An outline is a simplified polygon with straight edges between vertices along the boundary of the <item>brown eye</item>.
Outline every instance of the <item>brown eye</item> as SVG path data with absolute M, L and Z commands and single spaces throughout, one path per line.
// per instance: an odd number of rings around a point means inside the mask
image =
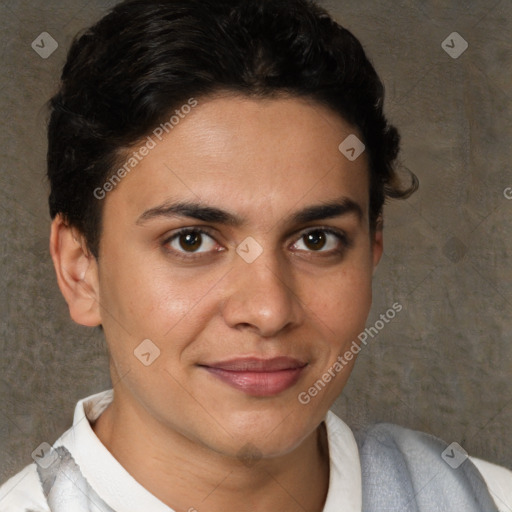
M 306 246 L 313 251 L 317 251 L 323 249 L 326 243 L 327 238 L 324 232 L 319 230 L 316 230 L 303 235 L 303 239 Z
M 195 232 L 183 234 L 179 236 L 179 244 L 182 249 L 188 252 L 193 252 L 200 248 L 202 243 L 202 237 L 201 233 Z
M 163 244 L 167 246 L 175 252 L 183 254 L 186 253 L 190 254 L 211 252 L 215 251 L 216 241 L 207 233 L 201 230 L 195 229 L 187 229 L 177 233 L 176 233 Z
M 349 247 L 350 245 L 344 232 L 332 229 L 333 228 L 317 228 L 303 233 L 297 241 L 292 246 L 293 250 L 303 251 L 313 253 L 317 252 L 325 255 L 337 253 L 340 253 Z

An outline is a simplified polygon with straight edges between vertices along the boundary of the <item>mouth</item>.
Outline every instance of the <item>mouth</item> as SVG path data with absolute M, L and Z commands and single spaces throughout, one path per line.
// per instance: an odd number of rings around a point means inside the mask
M 278 357 L 270 359 L 248 358 L 239 358 L 226 361 L 198 365 L 220 380 L 234 388 L 252 396 L 274 396 L 293 386 L 309 364 L 294 358 L 286 357 Z

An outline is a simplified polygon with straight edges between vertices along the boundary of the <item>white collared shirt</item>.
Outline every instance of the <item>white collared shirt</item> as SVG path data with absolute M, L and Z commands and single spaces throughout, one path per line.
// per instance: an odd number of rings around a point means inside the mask
M 109 390 L 81 400 L 76 404 L 73 426 L 54 443 L 53 447 L 63 446 L 71 453 L 83 476 L 98 496 L 116 512 L 139 512 L 143 510 L 154 512 L 174 512 L 170 508 L 149 492 L 126 471 L 101 442 L 94 432 L 90 423 L 96 420 L 111 402 L 113 398 L 113 391 Z M 330 475 L 328 492 L 323 512 L 361 512 L 362 503 L 361 472 L 358 448 L 352 430 L 330 410 L 325 418 L 330 460 Z M 0 512 L 46 512 L 50 511 L 42 490 L 35 461 L 0 487 Z M 472 457 L 473 462 L 482 474 L 499 509 L 503 512 L 512 512 L 512 472 L 504 468 Z

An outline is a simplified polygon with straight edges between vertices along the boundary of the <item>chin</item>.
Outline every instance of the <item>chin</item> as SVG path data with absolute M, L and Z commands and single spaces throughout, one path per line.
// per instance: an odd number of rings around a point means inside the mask
M 303 421 L 297 421 L 297 416 L 289 412 L 285 413 L 282 409 L 273 411 L 252 413 L 234 413 L 231 420 L 225 423 L 230 426 L 222 433 L 226 443 L 220 451 L 232 457 L 251 458 L 251 457 L 270 458 L 282 456 L 292 451 L 304 441 L 315 429 L 309 422 L 311 418 L 306 416 Z

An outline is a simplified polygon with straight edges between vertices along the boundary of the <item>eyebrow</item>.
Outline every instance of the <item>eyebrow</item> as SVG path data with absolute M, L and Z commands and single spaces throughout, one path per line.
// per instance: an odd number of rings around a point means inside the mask
M 141 225 L 153 219 L 160 218 L 187 217 L 205 222 L 223 224 L 238 227 L 246 223 L 245 219 L 233 213 L 217 208 L 194 202 L 179 202 L 175 203 L 164 203 L 156 207 L 147 210 L 137 218 L 136 224 Z M 300 224 L 348 215 L 355 215 L 360 222 L 364 216 L 361 206 L 353 200 L 346 197 L 343 197 L 336 200 L 310 206 L 292 214 L 286 220 L 290 223 Z
M 291 221 L 298 224 L 338 217 L 346 215 L 355 214 L 360 222 L 364 216 L 361 206 L 357 203 L 349 198 L 344 197 L 334 201 L 328 202 L 321 204 L 311 206 L 297 212 L 291 216 Z

